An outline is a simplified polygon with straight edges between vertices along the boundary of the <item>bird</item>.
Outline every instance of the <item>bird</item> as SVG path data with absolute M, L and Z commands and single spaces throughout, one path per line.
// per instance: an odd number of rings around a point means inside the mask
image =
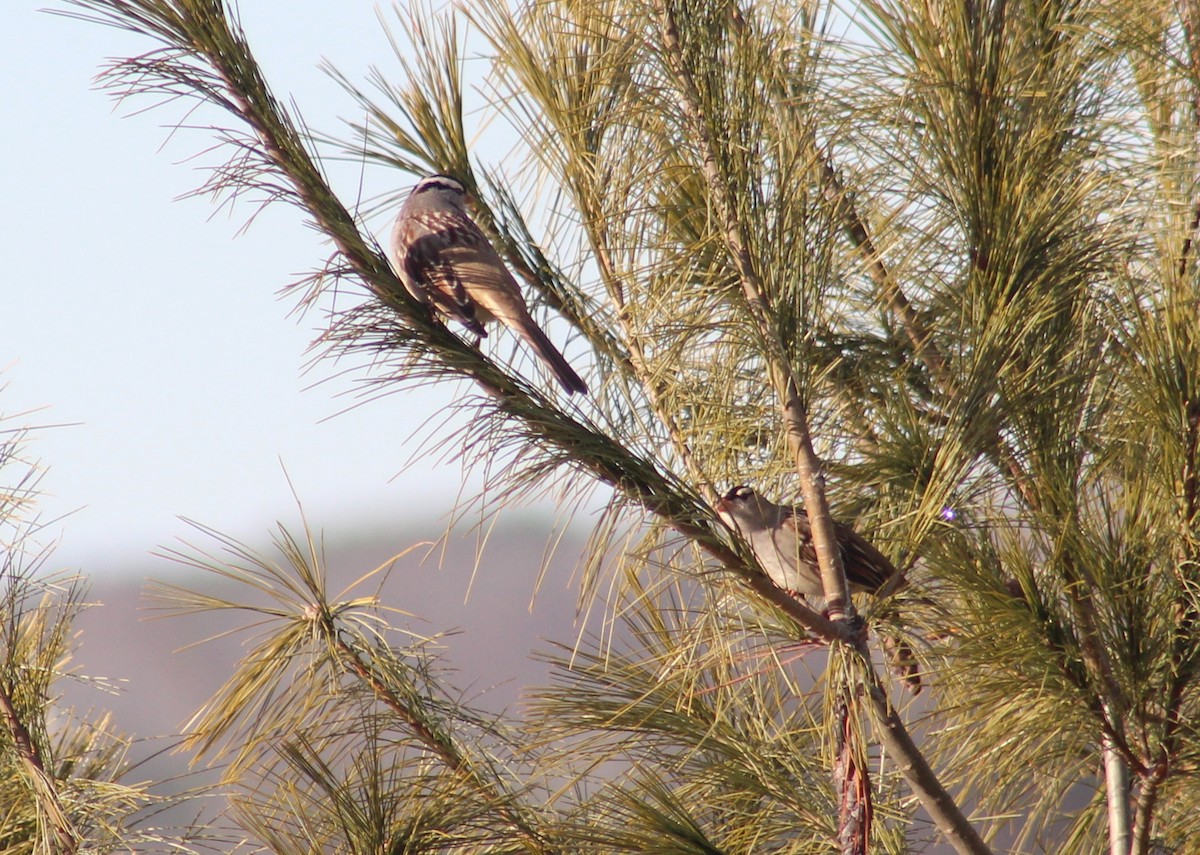
M 750 486 L 740 485 L 732 488 L 716 503 L 716 510 L 723 521 L 746 539 L 762 568 L 775 584 L 794 596 L 825 596 L 808 517 L 804 509 L 776 504 L 757 494 Z M 898 571 L 892 562 L 850 526 L 834 520 L 834 530 L 850 592 L 877 593 Z M 893 671 L 914 696 L 923 690 L 920 669 L 911 646 L 903 639 L 891 633 L 882 633 L 881 637 Z M 905 583 L 902 577 L 897 587 Z
M 586 394 L 587 386 L 532 318 L 518 284 L 486 236 L 467 213 L 467 193 L 463 184 L 452 176 L 437 174 L 422 178 L 412 189 L 396 217 L 391 236 L 391 261 L 403 285 L 418 300 L 482 338 L 486 336 L 485 324 L 497 320 L 526 341 L 569 394 Z
M 750 486 L 740 485 L 732 488 L 717 502 L 716 509 L 723 521 L 745 538 L 762 568 L 777 585 L 792 594 L 823 596 L 824 590 L 807 514 L 804 509 L 776 504 L 758 494 Z M 849 525 L 834 520 L 834 530 L 850 591 L 876 593 L 897 571 L 891 561 Z

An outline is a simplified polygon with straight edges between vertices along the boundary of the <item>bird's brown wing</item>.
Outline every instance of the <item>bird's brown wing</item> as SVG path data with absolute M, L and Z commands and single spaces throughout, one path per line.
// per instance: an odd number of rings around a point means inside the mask
M 474 223 L 459 217 L 434 217 L 427 217 L 422 224 L 428 231 L 410 243 L 405 262 L 407 275 L 422 288 L 421 296 L 443 313 L 458 320 L 480 336 L 485 335 L 483 324 L 498 320 L 526 340 L 550 369 L 568 393 L 587 393 L 587 386 L 532 319 L 519 286 L 490 242 Z
M 472 301 L 481 320 L 486 322 L 494 318 L 511 328 L 518 329 L 533 322 L 519 286 L 492 246 L 485 239 L 481 241 L 465 241 L 446 248 L 441 256 L 454 271 Z
M 877 592 L 896 571 L 894 565 L 876 548 L 849 525 L 834 520 L 834 528 L 847 581 L 853 589 Z M 797 546 L 798 558 L 816 568 L 818 564 L 815 549 L 812 542 L 811 529 L 806 509 L 792 509 L 797 535 Z
M 789 518 L 794 521 L 795 543 L 790 545 L 789 554 L 799 561 L 817 569 L 818 563 L 816 552 L 812 541 L 811 528 L 807 514 L 803 509 L 784 506 L 780 508 L 781 512 L 781 522 Z M 774 528 L 782 532 L 787 531 L 787 526 L 776 524 Z M 819 571 L 814 570 L 814 574 L 819 580 Z
M 455 218 L 435 218 L 428 225 L 435 226 L 409 242 L 403 262 L 405 275 L 418 291 L 415 296 L 433 305 L 439 312 L 461 323 L 478 336 L 487 336 L 483 325 L 490 317 L 482 317 L 464 281 L 463 271 L 459 270 L 457 259 L 464 247 L 477 247 L 481 243 L 491 252 L 491 247 L 478 229 Z
M 485 239 L 481 241 L 465 241 L 444 251 L 443 256 L 455 273 L 474 305 L 476 316 L 485 323 L 494 318 L 515 332 L 531 345 L 542 360 L 551 370 L 568 393 L 587 393 L 587 386 L 531 317 L 519 286 L 492 246 Z
M 835 521 L 835 530 L 840 546 L 848 582 L 858 585 L 873 593 L 879 590 L 897 571 L 892 562 L 860 534 L 848 525 Z

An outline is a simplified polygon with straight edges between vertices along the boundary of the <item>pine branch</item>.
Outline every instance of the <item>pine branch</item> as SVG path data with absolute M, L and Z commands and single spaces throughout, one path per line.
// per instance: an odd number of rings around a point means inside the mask
M 1113 855 L 1117 855 L 1117 848 L 1120 842 L 1127 843 L 1126 847 L 1119 855 L 1148 855 L 1151 849 L 1155 812 L 1162 786 L 1168 774 L 1167 755 L 1164 755 L 1149 775 L 1143 778 L 1134 811 L 1132 835 L 1127 822 L 1124 829 L 1125 833 L 1123 841 L 1118 841 L 1115 836 L 1110 834 Z
M 502 825 L 500 836 L 537 855 L 559 853 L 552 830 L 489 763 L 485 744 L 471 744 L 456 732 L 456 726 L 483 728 L 486 734 L 498 733 L 473 711 L 444 697 L 430 676 L 421 646 L 395 649 L 384 641 L 389 628 L 379 615 L 377 594 L 331 601 L 326 590 L 326 570 L 322 553 L 305 525 L 305 539 L 296 538 L 282 527 L 274 543 L 285 560 L 282 565 L 238 542 L 200 526 L 224 547 L 219 558 L 205 552 L 164 551 L 166 558 L 234 583 L 269 599 L 265 605 L 255 605 L 242 598 L 227 598 L 172 584 L 156 584 L 155 597 L 176 615 L 232 610 L 253 614 L 258 628 L 271 624 L 216 695 L 190 720 L 186 744 L 202 755 L 214 750 L 217 760 L 233 754 L 224 774 L 232 781 L 251 773 L 268 779 L 272 771 L 267 757 L 298 758 L 295 740 L 321 763 L 319 747 L 347 737 L 368 739 L 376 726 L 408 733 L 425 758 L 418 764 L 425 769 L 431 760 L 480 802 L 483 811 L 465 810 L 475 824 L 485 814 Z M 352 718 L 366 722 L 364 729 L 335 720 L 349 709 L 366 693 L 388 711 L 380 715 L 372 702 Z M 389 569 L 398 555 L 359 578 L 356 586 Z M 312 782 L 327 788 L 337 776 L 316 773 Z M 362 689 L 346 691 L 340 676 L 350 674 Z
M 1068 586 L 1068 594 L 1080 633 L 1083 656 L 1090 673 L 1105 689 L 1100 718 L 1102 727 L 1112 732 L 1103 745 L 1110 812 L 1113 853 L 1128 851 L 1128 831 L 1129 777 L 1125 759 L 1132 755 L 1123 737 L 1124 694 L 1114 677 L 1107 653 L 1099 637 L 1099 619 L 1089 584 L 1072 570 L 1073 562 L 1065 561 L 1066 575 L 1075 583 Z M 944 396 L 954 398 L 958 393 L 958 384 L 948 369 L 940 350 L 881 257 L 869 232 L 831 163 L 827 159 L 824 164 L 824 177 L 827 183 L 827 196 L 837 207 L 851 243 L 864 255 L 869 274 L 908 337 L 915 354 L 927 367 Z M 1043 511 L 1044 507 L 1028 476 L 997 428 L 984 438 L 983 449 L 1008 474 L 1010 484 L 1033 511 Z
M 343 665 L 371 688 L 377 697 L 402 720 L 428 750 L 434 754 L 450 769 L 467 781 L 469 787 L 481 796 L 513 830 L 514 834 L 521 838 L 529 852 L 539 855 L 553 855 L 559 851 L 527 813 L 523 805 L 510 794 L 501 791 L 499 779 L 485 777 L 463 753 L 450 736 L 428 720 L 419 706 L 415 707 L 404 701 L 348 641 L 335 625 L 333 616 L 327 612 L 319 618 L 319 626 L 327 641 L 337 652 Z
M 800 386 L 790 365 L 783 357 L 783 348 L 770 322 L 771 312 L 751 256 L 743 226 L 736 216 L 736 206 L 729 183 L 719 167 L 707 116 L 694 80 L 684 61 L 678 26 L 669 0 L 655 0 L 655 10 L 659 23 L 664 59 L 679 87 L 691 129 L 700 146 L 703 173 L 707 182 L 711 200 L 752 319 L 762 340 L 768 347 L 771 379 L 779 399 L 787 437 L 800 481 L 830 615 L 836 619 L 854 619 L 854 610 L 824 490 L 823 466 L 813 446 L 807 409 L 800 392 Z
M 1101 743 L 1105 773 L 1104 777 L 1106 794 L 1110 855 L 1130 855 L 1130 800 L 1131 786 L 1129 770 L 1123 759 L 1107 739 Z M 1145 817 L 1139 816 L 1139 821 Z
M 850 631 L 776 588 L 767 577 L 751 569 L 714 531 L 712 510 L 690 498 L 690 489 L 662 471 L 655 463 L 636 456 L 589 422 L 563 412 L 521 379 L 512 376 L 453 334 L 405 292 L 383 255 L 364 242 L 350 215 L 324 181 L 285 110 L 271 94 L 242 35 L 231 30 L 219 0 L 188 0 L 186 15 L 161 0 L 142 0 L 128 4 L 114 0 L 78 0 L 77 5 L 104 10 L 117 21 L 134 9 L 163 18 L 163 29 L 178 48 L 207 63 L 224 88 L 217 90 L 191 70 L 175 66 L 149 71 L 137 63 L 121 71 L 139 76 L 155 72 L 175 85 L 193 86 L 196 92 L 233 113 L 255 130 L 264 157 L 293 189 L 298 201 L 322 231 L 332 238 L 348 265 L 386 307 L 400 315 L 412 336 L 409 345 L 420 345 L 425 356 L 438 360 L 446 372 L 470 376 L 491 399 L 496 407 L 524 429 L 532 441 L 556 449 L 564 461 L 583 468 L 690 539 L 728 570 L 743 578 L 747 585 L 804 627 L 828 639 L 847 638 Z
M 1176 605 L 1177 616 L 1171 654 L 1172 672 L 1166 708 L 1162 755 L 1142 782 L 1135 816 L 1133 852 L 1140 854 L 1148 851 L 1152 823 L 1159 790 L 1171 769 L 1171 760 L 1180 749 L 1184 697 L 1191 670 L 1186 661 L 1191 657 L 1200 617 L 1195 598 L 1189 595 L 1196 583 L 1196 572 L 1188 573 L 1185 568 L 1200 566 L 1200 561 L 1192 537 L 1188 537 L 1174 562 L 1180 592 Z M 1200 403 L 1185 392 L 1182 416 L 1184 431 L 1180 477 L 1182 508 L 1181 530 L 1190 534 L 1195 531 L 1200 507 Z M 1178 5 L 1187 54 L 1188 87 L 1193 133 L 1200 132 L 1200 4 L 1189 0 Z M 1200 226 L 1200 200 L 1197 200 L 1179 259 L 1178 280 L 1182 285 L 1188 272 L 1189 254 L 1193 251 L 1194 238 Z
M 694 80 L 686 67 L 676 19 L 669 0 L 656 0 L 655 5 L 665 60 L 679 86 L 687 114 L 700 147 L 703 171 L 746 302 L 760 335 L 774 356 L 771 365 L 772 381 L 779 396 L 788 439 L 794 455 L 830 615 L 854 618 L 854 611 L 824 491 L 824 480 L 821 463 L 815 452 L 809 430 L 807 410 L 791 365 L 781 358 L 782 347 L 769 322 L 770 313 L 727 182 L 719 166 L 707 118 Z M 890 709 L 870 662 L 863 636 L 850 641 L 872 678 L 871 699 L 881 725 L 885 721 L 883 747 L 901 766 L 923 805 L 960 852 L 981 855 L 990 851 L 938 781 L 898 717 Z
M 991 850 L 956 804 L 952 795 L 945 789 L 913 740 L 903 722 L 889 701 L 873 670 L 867 671 L 872 681 L 867 687 L 866 697 L 880 742 L 885 751 L 899 766 L 899 771 L 917 795 L 922 805 L 957 852 L 975 855 L 990 855 Z
M 19 714 L 7 687 L 0 683 L 0 711 L 3 715 L 8 732 L 29 780 L 41 813 L 49 823 L 52 836 L 50 851 L 56 855 L 73 855 L 79 850 L 79 839 L 63 808 L 56 783 L 47 771 L 40 751 Z

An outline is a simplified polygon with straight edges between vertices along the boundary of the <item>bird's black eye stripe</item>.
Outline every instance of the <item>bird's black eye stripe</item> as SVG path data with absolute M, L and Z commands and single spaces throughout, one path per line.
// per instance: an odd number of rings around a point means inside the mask
M 747 500 L 752 494 L 752 489 L 745 485 L 739 485 L 734 487 L 728 492 L 724 498 L 728 501 L 741 500 Z
M 465 194 L 465 189 L 459 181 L 449 176 L 435 175 L 424 179 L 415 186 L 412 191 L 412 195 L 418 195 L 434 189 L 447 190 L 461 194 Z

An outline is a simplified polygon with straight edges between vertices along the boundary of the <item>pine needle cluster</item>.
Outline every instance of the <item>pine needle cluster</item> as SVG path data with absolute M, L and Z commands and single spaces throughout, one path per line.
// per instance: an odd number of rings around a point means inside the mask
M 367 74 L 331 69 L 362 121 L 319 135 L 271 91 L 230 4 L 219 0 L 75 0 L 74 14 L 140 32 L 159 47 L 116 63 L 103 78 L 122 98 L 193 99 L 222 116 L 223 161 L 203 189 L 221 199 L 297 205 L 334 248 L 327 266 L 295 290 L 307 306 L 332 289 L 357 288 L 362 303 L 333 317 L 324 345 L 333 357 L 358 359 L 381 391 L 460 379 L 467 388 L 436 434 L 442 450 L 486 471 L 495 504 L 552 489 L 569 505 L 597 492 L 611 498 L 591 540 L 580 596 L 603 597 L 603 630 L 549 654 L 557 675 L 520 717 L 490 718 L 451 690 L 427 641 L 398 638 L 377 595 L 327 594 L 318 544 L 282 529 L 270 556 L 207 531 L 213 546 L 181 551 L 174 558 L 245 586 L 245 602 L 174 588 L 162 593 L 180 611 L 244 609 L 260 634 L 238 670 L 191 724 L 188 748 L 223 767 L 233 818 L 258 847 L 275 852 L 908 852 L 943 840 L 957 851 L 1196 852 L 1200 685 L 1200 287 L 1194 246 L 1200 224 L 1200 18 L 1190 2 L 736 2 L 732 0 L 486 0 L 451 8 L 401 7 L 387 28 L 395 57 Z M 521 353 L 477 344 L 440 323 L 402 287 L 363 219 L 397 207 L 400 188 L 433 171 L 455 175 L 474 197 L 473 214 L 524 288 L 534 312 L 586 369 L 590 398 L 565 401 Z M 807 508 L 828 605 L 827 614 L 775 587 L 743 540 L 716 516 L 718 496 L 739 483 Z M 849 520 L 907 574 L 908 586 L 851 602 L 833 535 L 832 519 Z M 911 705 L 867 644 L 868 635 L 899 638 L 915 650 L 929 691 Z M 387 189 L 356 211 L 328 183 L 323 159 L 357 157 L 386 177 Z

